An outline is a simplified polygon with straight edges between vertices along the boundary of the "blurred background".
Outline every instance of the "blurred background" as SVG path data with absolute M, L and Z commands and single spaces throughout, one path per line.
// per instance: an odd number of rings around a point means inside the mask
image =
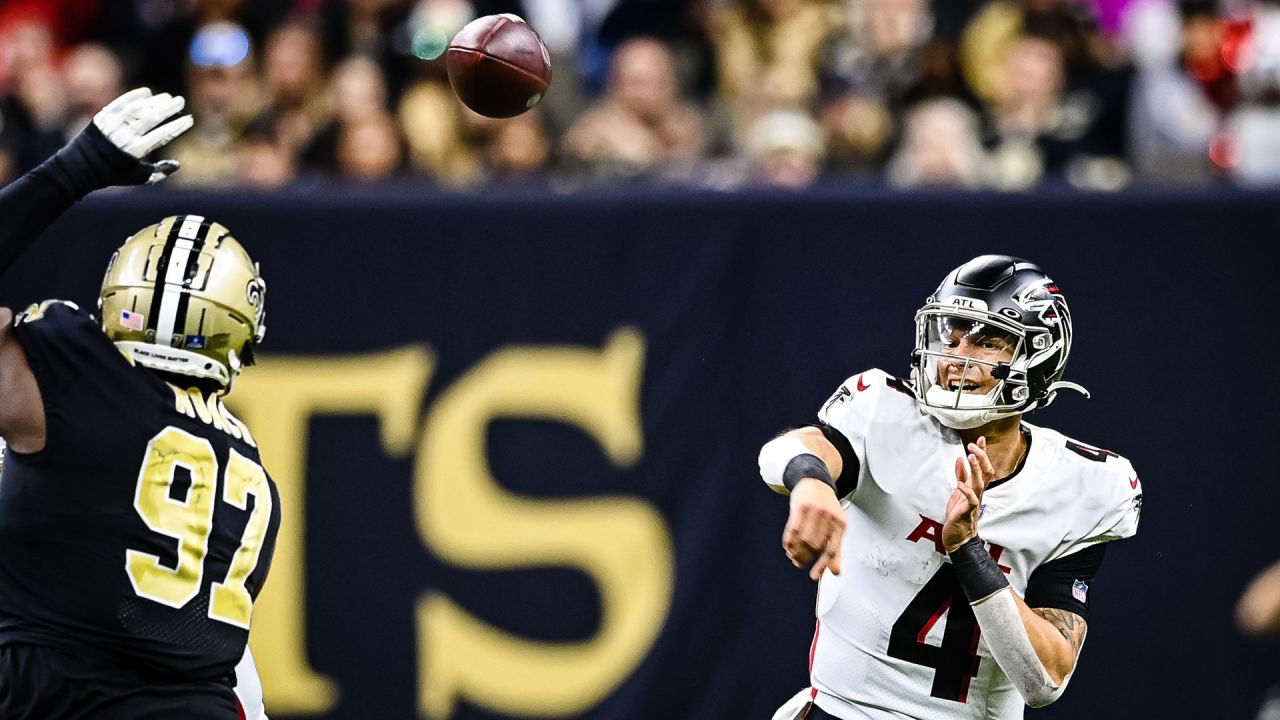
M 947 271 L 978 253 L 1003 252 L 1039 261 L 1070 299 L 1078 331 L 1068 377 L 1094 391 L 1089 401 L 1071 395 L 1028 419 L 1132 458 L 1147 491 L 1139 536 L 1112 547 L 1094 591 L 1089 641 L 1067 694 L 1030 718 L 1275 718 L 1280 710 L 1280 583 L 1274 514 L 1280 490 L 1272 449 L 1280 399 L 1272 367 L 1280 338 L 1268 329 L 1280 251 L 1280 5 L 1266 2 L 1107 0 L 0 0 L 0 183 L 33 167 L 85 126 L 96 110 L 128 86 L 184 93 L 197 126 L 171 148 L 184 169 L 161 186 L 98 192 L 59 220 L 0 285 L 0 302 L 11 307 L 58 296 L 92 307 L 107 257 L 127 235 L 169 213 L 199 213 L 228 225 L 261 264 L 270 289 L 264 359 L 240 380 L 231 405 L 256 433 L 286 510 L 270 581 L 255 608 L 252 636 L 272 718 L 484 720 L 743 720 L 763 718 L 806 683 L 815 585 L 788 564 L 778 543 L 788 508 L 758 480 L 756 451 L 774 433 L 808 421 L 843 379 L 871 367 L 906 374 L 916 310 Z M 555 80 L 539 107 L 510 121 L 488 120 L 465 110 L 450 92 L 442 60 L 417 58 L 424 32 L 449 35 L 475 16 L 520 13 L 551 47 Z
M 139 85 L 186 95 L 198 126 L 177 148 L 185 168 L 177 180 L 191 188 L 307 188 L 326 183 L 412 183 L 470 192 L 497 185 L 546 186 L 565 193 L 601 185 L 655 185 L 723 189 L 759 186 L 797 188 L 832 180 L 848 185 L 1013 190 L 1058 185 L 1100 191 L 1159 186 L 1272 185 L 1280 176 L 1280 5 L 1261 0 L 367 0 L 7 0 L 0 4 L 0 180 L 11 179 L 49 154 L 121 89 Z M 540 32 L 552 52 L 555 82 L 539 108 L 514 120 L 496 123 L 464 110 L 449 91 L 442 59 L 420 60 L 426 37 L 450 36 L 471 18 L 498 12 L 517 12 Z

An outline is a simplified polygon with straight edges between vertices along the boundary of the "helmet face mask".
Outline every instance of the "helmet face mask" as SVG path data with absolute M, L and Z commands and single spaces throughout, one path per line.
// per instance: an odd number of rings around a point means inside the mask
M 198 215 L 169 217 L 134 234 L 119 248 L 108 266 L 99 300 L 99 310 L 105 334 L 138 364 L 159 371 L 213 380 L 228 391 L 244 365 L 253 364 L 255 346 L 265 336 L 265 286 L 256 264 L 225 227 Z
M 952 271 L 916 315 L 916 339 L 912 375 L 916 397 L 926 411 L 950 428 L 966 429 L 1049 405 L 1061 387 L 1087 392 L 1081 386 L 1061 381 L 1071 343 L 1071 316 L 1059 288 L 1035 264 L 1006 256 L 981 256 Z

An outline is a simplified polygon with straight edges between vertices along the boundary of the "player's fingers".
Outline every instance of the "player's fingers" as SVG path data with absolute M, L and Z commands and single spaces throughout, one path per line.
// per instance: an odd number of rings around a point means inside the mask
M 151 96 L 151 92 L 149 88 L 142 87 L 134 89 L 117 97 L 105 106 L 102 111 L 112 113 L 121 111 L 127 105 L 137 100 Z
M 188 130 L 193 126 L 194 121 L 192 115 L 186 115 L 169 122 L 149 132 L 141 138 L 138 144 L 143 148 L 145 155 L 165 145 Z
M 815 581 L 820 580 L 824 571 L 831 568 L 834 574 L 838 574 L 839 546 L 829 541 L 827 545 L 822 549 L 809 573 L 810 577 Z
M 980 443 L 970 443 L 971 451 L 978 459 L 983 472 L 990 478 L 995 476 L 995 472 L 994 467 L 985 448 L 985 442 L 980 437 Z
M 809 577 L 816 582 L 821 578 L 823 572 L 828 565 L 828 559 L 826 555 L 822 553 L 818 558 L 809 571 Z
M 979 458 L 973 454 L 969 454 L 968 461 L 971 481 L 968 485 L 975 491 L 980 492 L 984 489 L 986 481 L 989 479 L 981 465 Z
M 832 534 L 827 547 L 827 552 L 830 558 L 828 563 L 828 567 L 834 575 L 839 575 L 841 571 L 842 559 L 843 528 L 839 528 Z
M 970 505 L 969 511 L 979 508 L 981 503 L 980 499 L 973 489 L 964 484 L 959 484 L 958 489 Z
M 813 553 L 811 549 L 804 544 L 795 528 L 789 525 L 783 536 L 783 546 L 788 557 L 796 567 L 801 567 L 808 564 L 813 559 Z
M 969 473 L 967 463 L 964 457 L 956 458 L 955 469 L 957 482 L 963 484 L 967 484 L 969 479 Z

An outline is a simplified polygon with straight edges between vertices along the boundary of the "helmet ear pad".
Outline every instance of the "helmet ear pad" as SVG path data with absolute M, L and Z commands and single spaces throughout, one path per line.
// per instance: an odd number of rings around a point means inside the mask
M 258 266 L 225 227 L 200 216 L 171 216 L 134 234 L 118 249 L 107 269 L 98 303 L 104 330 L 112 341 L 130 347 L 136 363 L 161 371 L 215 380 L 228 389 L 263 333 L 265 285 L 258 273 Z

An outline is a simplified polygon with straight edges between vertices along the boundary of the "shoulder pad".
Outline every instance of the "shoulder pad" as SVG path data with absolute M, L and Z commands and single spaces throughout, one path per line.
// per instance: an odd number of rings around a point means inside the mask
M 68 309 L 73 313 L 80 313 L 80 307 L 73 302 L 55 299 L 51 299 L 38 303 L 33 303 L 24 310 L 16 315 L 14 322 L 15 327 L 36 322 L 45 318 L 51 310 L 60 307 Z
M 1063 443 L 1063 461 L 1077 460 L 1077 467 L 1082 471 L 1083 497 L 1091 499 L 1099 514 L 1099 520 L 1084 543 L 1089 544 L 1130 537 L 1136 533 L 1142 505 L 1142 487 L 1139 477 L 1128 459 L 1112 451 L 1084 444 L 1065 436 L 1060 436 Z

